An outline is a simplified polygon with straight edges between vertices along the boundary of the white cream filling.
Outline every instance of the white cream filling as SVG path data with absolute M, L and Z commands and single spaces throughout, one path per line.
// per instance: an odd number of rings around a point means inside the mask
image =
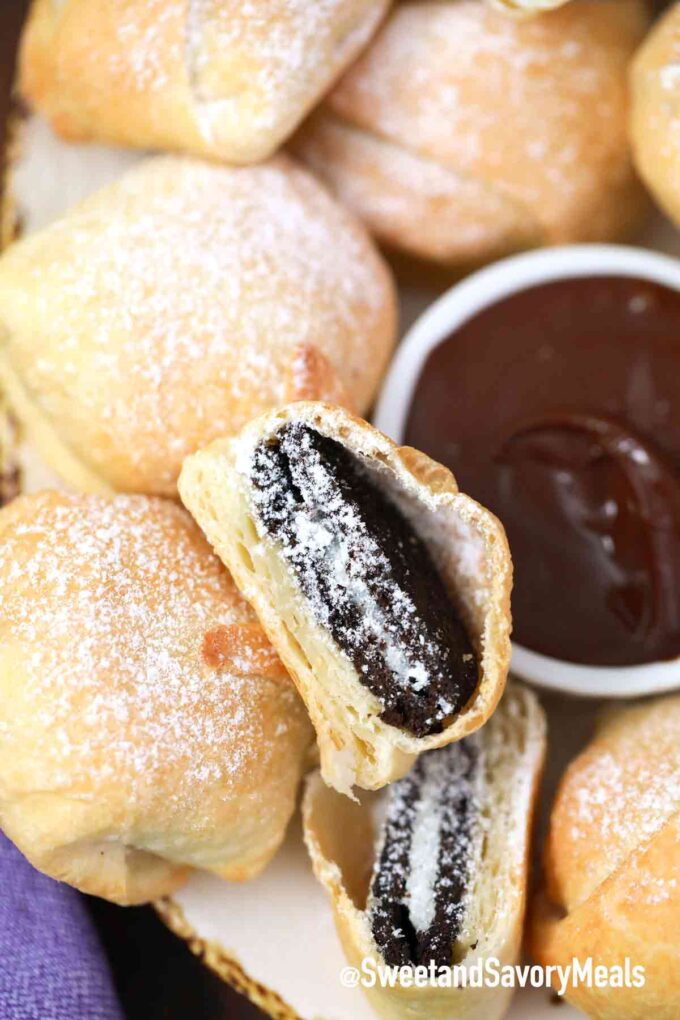
M 296 540 L 301 548 L 322 550 L 333 584 L 345 592 L 353 604 L 361 610 L 363 625 L 369 638 L 385 647 L 385 660 L 396 681 L 402 688 L 420 691 L 427 687 L 430 677 L 424 664 L 418 659 L 412 660 L 398 643 L 394 642 L 389 619 L 378 607 L 365 581 L 351 572 L 351 556 L 348 544 L 342 537 L 333 534 L 325 525 L 310 520 L 309 513 L 302 512 L 295 515 L 294 522 Z M 405 605 L 403 610 L 408 611 L 409 606 Z
M 441 829 L 441 811 L 437 808 L 440 793 L 438 785 L 430 778 L 423 786 L 422 794 L 416 812 L 410 856 L 410 867 L 407 880 L 406 898 L 410 919 L 417 932 L 427 932 L 435 918 L 435 894 L 439 865 Z
M 474 766 L 472 778 L 468 778 L 465 774 L 469 764 L 466 758 L 442 756 L 432 760 L 425 779 L 422 784 L 415 815 L 406 888 L 406 902 L 413 927 L 419 932 L 426 932 L 433 923 L 435 914 L 435 897 L 439 872 L 442 816 L 441 798 L 443 789 L 450 791 L 458 784 L 469 789 L 459 791 L 472 799 L 472 832 L 464 837 L 470 843 L 470 852 L 466 861 L 465 900 L 471 883 L 472 873 L 477 863 L 478 842 L 475 836 L 479 811 L 479 802 L 482 792 L 482 765 L 479 758 Z M 477 753 L 481 754 L 478 743 L 473 736 L 467 740 L 477 743 Z

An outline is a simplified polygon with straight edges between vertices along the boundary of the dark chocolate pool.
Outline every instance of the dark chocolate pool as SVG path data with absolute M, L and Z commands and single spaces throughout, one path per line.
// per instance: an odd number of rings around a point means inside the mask
M 445 748 L 423 754 L 406 777 L 390 786 L 380 849 L 371 884 L 368 911 L 372 934 L 385 961 L 389 966 L 426 965 L 433 963 L 437 968 L 451 966 L 456 941 L 460 934 L 465 912 L 465 898 L 473 865 L 475 825 L 479 816 L 479 806 L 475 792 L 475 778 L 479 763 L 478 751 L 474 738 L 468 738 Z
M 340 649 L 349 657 L 364 685 L 381 701 L 383 721 L 419 736 L 438 732 L 466 705 L 477 687 L 478 669 L 474 651 L 427 548 L 400 511 L 343 445 L 301 422 L 285 425 L 273 439 L 261 443 L 254 453 L 251 472 L 255 506 L 260 522 L 279 542 L 318 623 L 327 628 Z
M 526 289 L 484 309 L 438 345 L 429 355 L 417 384 L 404 439 L 452 469 L 461 488 L 499 516 L 507 532 L 514 564 L 513 627 L 517 641 L 534 650 L 563 660 L 596 665 L 632 665 L 680 657 L 680 292 L 641 279 L 606 276 L 568 279 Z

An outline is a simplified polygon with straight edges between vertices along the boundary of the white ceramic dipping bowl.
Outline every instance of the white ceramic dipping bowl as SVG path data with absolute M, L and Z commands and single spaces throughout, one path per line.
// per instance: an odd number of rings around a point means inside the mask
M 680 290 L 680 260 L 646 250 L 621 246 L 583 245 L 561 247 L 519 255 L 501 261 L 472 275 L 450 289 L 429 307 L 408 332 L 399 348 L 383 386 L 374 417 L 375 425 L 399 443 L 403 439 L 412 398 L 425 361 L 431 350 L 479 312 L 518 291 L 559 279 L 601 275 L 639 278 Z M 610 698 L 636 697 L 680 688 L 680 659 L 625 667 L 589 666 L 558 660 L 532 651 L 514 642 L 511 668 L 515 674 L 539 686 L 577 695 Z M 678 339 L 680 371 L 680 335 Z

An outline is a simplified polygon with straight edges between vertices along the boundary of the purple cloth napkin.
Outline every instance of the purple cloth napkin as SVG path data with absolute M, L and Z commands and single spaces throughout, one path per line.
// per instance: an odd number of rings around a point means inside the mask
M 0 1020 L 123 1020 L 123 1014 L 115 993 L 105 956 L 82 899 L 76 891 L 37 872 L 0 832 Z

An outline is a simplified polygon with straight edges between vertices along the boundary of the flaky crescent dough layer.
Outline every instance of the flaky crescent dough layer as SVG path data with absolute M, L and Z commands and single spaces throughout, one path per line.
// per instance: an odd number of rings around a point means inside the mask
M 259 417 L 233 439 L 219 440 L 185 461 L 179 484 L 181 498 L 231 572 L 239 588 L 254 607 L 268 635 L 298 686 L 317 732 L 324 781 L 348 794 L 354 785 L 374 790 L 403 775 L 420 752 L 457 740 L 481 726 L 489 718 L 502 694 L 509 664 L 511 561 L 505 533 L 497 518 L 459 490 L 450 472 L 418 451 L 396 445 L 368 423 L 333 405 L 300 402 Z M 256 445 L 291 422 L 304 423 L 341 443 L 357 456 L 427 543 L 457 609 L 465 624 L 479 662 L 479 686 L 469 703 L 441 733 L 419 738 L 380 720 L 380 701 L 360 682 L 354 666 L 315 619 L 275 541 L 258 528 L 248 470 Z
M 644 988 L 570 986 L 566 998 L 596 1020 L 649 1020 L 676 1020 L 680 1013 L 680 694 L 616 712 L 604 720 L 588 748 L 571 764 L 562 781 L 552 813 L 545 855 L 545 887 L 536 900 L 529 932 L 531 954 L 543 965 L 568 965 L 574 957 L 608 967 L 625 967 L 625 960 L 646 970 Z
M 478 734 L 483 763 L 483 802 L 488 823 L 480 859 L 468 895 L 473 948 L 461 950 L 455 961 L 467 967 L 488 958 L 497 958 L 502 965 L 516 962 L 521 946 L 532 816 L 545 750 L 545 720 L 537 699 L 528 689 L 510 686 L 493 717 Z M 308 779 L 303 804 L 304 835 L 316 876 L 330 895 L 337 929 L 349 963 L 360 969 L 366 959 L 376 968 L 386 965 L 373 938 L 365 907 L 375 851 L 371 798 L 365 795 L 358 804 L 327 789 L 318 773 Z M 409 988 L 399 986 L 365 990 L 373 1007 L 383 1020 L 496 1020 L 504 1015 L 511 993 L 508 989 L 440 988 Z
M 339 74 L 367 43 L 388 6 L 389 0 L 261 0 L 248 4 L 235 0 L 34 0 L 21 47 L 20 80 L 22 92 L 64 137 L 73 140 L 96 140 L 148 149 L 179 150 L 236 163 L 259 162 L 273 153 Z

